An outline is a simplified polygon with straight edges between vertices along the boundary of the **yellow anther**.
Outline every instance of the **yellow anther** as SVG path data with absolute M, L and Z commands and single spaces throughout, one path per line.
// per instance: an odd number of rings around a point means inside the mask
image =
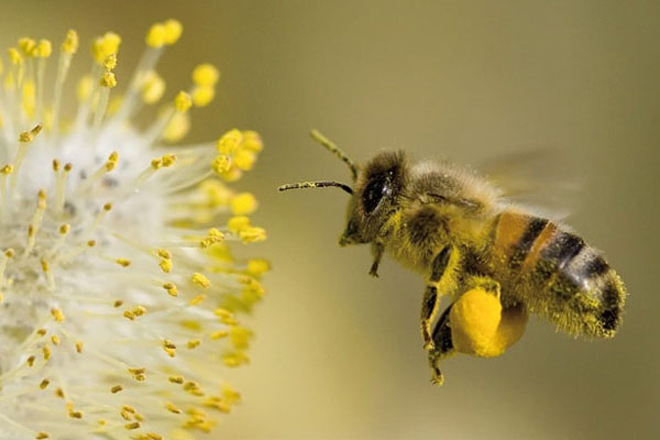
M 103 205 L 103 210 L 107 212 L 108 211 L 112 210 L 113 206 L 112 203 L 107 203 Z
M 123 386 L 121 385 L 114 385 L 110 390 L 112 394 L 115 394 L 123 390 Z
M 267 260 L 258 258 L 256 259 L 249 259 L 247 266 L 247 272 L 257 277 L 270 270 L 270 264 Z
M 36 105 L 36 86 L 34 82 L 30 78 L 23 83 L 22 105 L 23 109 L 27 115 L 31 117 L 34 116 Z
M 235 216 L 228 219 L 227 226 L 230 231 L 234 233 L 238 233 L 242 230 L 250 226 L 250 219 L 246 216 Z
M 86 243 L 88 247 L 95 247 L 96 245 L 96 240 L 88 240 L 87 243 Z
M 77 411 L 71 410 L 68 413 L 69 417 L 76 419 L 82 419 L 84 415 L 85 414 L 81 411 Z
M 210 64 L 206 63 L 197 66 L 193 71 L 192 75 L 192 79 L 195 84 L 199 86 L 212 86 L 216 84 L 219 79 L 219 72 L 216 67 Z
M 47 330 L 42 328 L 40 329 L 38 329 L 36 333 L 40 336 L 42 336 L 42 337 L 46 335 L 47 334 Z
M 173 19 L 169 19 L 164 23 L 165 31 L 165 44 L 170 45 L 175 44 L 182 35 L 183 27 L 181 23 L 177 20 Z
M 135 414 L 138 412 L 132 406 L 128 405 L 123 405 L 121 409 L 126 412 L 131 414 Z M 140 369 L 141 371 L 139 372 L 140 374 L 145 372 L 145 369 Z M 134 368 L 133 370 L 135 370 Z
M 249 340 L 252 338 L 253 334 L 250 330 L 244 327 L 235 326 L 230 329 L 230 340 L 236 349 L 240 350 L 247 349 L 249 345 Z
M 194 297 L 194 298 L 190 300 L 189 305 L 191 306 L 195 306 L 199 304 L 205 300 L 207 295 L 201 294 Z
M 213 86 L 199 86 L 194 88 L 192 92 L 192 98 L 193 102 L 196 107 L 202 107 L 206 106 L 212 102 L 215 96 L 215 90 Z
M 167 154 L 163 156 L 162 155 L 161 161 L 163 167 L 169 167 L 173 165 L 176 161 L 177 160 L 177 156 L 173 154 Z
M 83 348 L 84 346 L 83 342 L 76 342 L 75 347 L 76 347 L 76 351 L 77 353 L 81 353 L 83 352 Z
M 61 46 L 61 50 L 65 53 L 72 55 L 76 53 L 78 49 L 79 43 L 79 38 L 77 32 L 74 30 L 69 30 Z
M 177 95 L 174 102 L 175 108 L 179 113 L 184 113 L 188 111 L 192 105 L 192 99 L 190 95 L 184 91 L 180 91 Z
M 163 347 L 169 349 L 174 350 L 177 348 L 175 344 L 171 341 L 167 339 L 166 338 L 163 342 Z
M 45 389 L 47 388 L 50 383 L 50 380 L 48 379 L 43 379 L 39 385 L 40 389 L 44 390 Z
M 44 431 L 41 431 L 37 433 L 35 437 L 35 440 L 42 440 L 49 439 L 50 437 L 48 433 Z
M 162 259 L 159 264 L 159 266 L 164 273 L 170 273 L 173 267 L 173 264 L 171 260 L 167 259 Z
M 232 165 L 232 161 L 230 157 L 226 155 L 218 155 L 214 160 L 212 164 L 213 169 L 216 173 L 221 174 L 225 173 L 230 170 Z
M 110 72 L 104 72 L 99 82 L 101 86 L 109 88 L 113 88 L 117 85 L 117 81 L 115 76 L 114 73 Z
M 233 197 L 230 202 L 230 206 L 233 214 L 238 215 L 245 215 L 250 214 L 256 211 L 258 205 L 255 197 L 250 193 L 240 193 Z
M 183 412 L 178 408 L 171 402 L 166 402 L 165 404 L 165 408 L 169 411 L 175 414 L 180 414 Z
M 135 317 L 143 316 L 146 312 L 147 311 L 145 307 L 141 306 L 136 306 L 131 310 Z
M 103 62 L 103 66 L 105 70 L 109 72 L 115 69 L 117 64 L 117 55 L 116 53 L 112 53 L 106 57 Z
M 142 98 L 144 102 L 148 104 L 152 104 L 160 100 L 165 91 L 166 87 L 165 81 L 154 71 L 149 71 L 145 76 L 144 81 L 142 87 Z
M 208 232 L 208 234 L 205 238 L 200 241 L 200 247 L 204 249 L 208 248 L 215 244 L 219 243 L 223 241 L 225 237 L 222 232 L 215 228 L 211 228 Z
M 19 142 L 24 143 L 29 143 L 33 141 L 35 137 L 39 134 L 43 127 L 43 125 L 41 124 L 37 124 L 32 130 L 24 132 L 21 132 L 19 136 Z
M 26 362 L 29 367 L 31 367 L 33 366 L 36 359 L 37 358 L 33 355 L 32 355 L 28 357 Z
M 164 283 L 162 287 L 166 290 L 168 294 L 175 297 L 178 296 L 178 291 L 177 286 L 170 282 Z
M 106 171 L 112 171 L 116 166 L 118 162 L 119 156 L 117 152 L 112 152 L 108 158 L 105 164 Z
M 18 40 L 18 46 L 21 51 L 25 57 L 30 57 L 34 56 L 37 47 L 37 43 L 34 39 L 27 37 L 23 37 Z
M 172 255 L 171 255 L 170 251 L 160 248 L 162 249 L 157 249 L 157 255 L 162 258 L 165 259 L 171 259 Z
M 11 164 L 7 164 L 0 169 L 0 173 L 4 175 L 8 175 L 12 173 L 14 169 L 13 165 Z
M 58 159 L 54 159 L 52 162 L 52 165 L 53 171 L 58 172 L 60 169 L 60 162 Z
M 190 349 L 194 349 L 200 345 L 201 344 L 201 340 L 197 339 L 195 339 L 187 342 L 187 348 Z
M 117 53 L 122 39 L 116 34 L 112 32 L 108 32 L 94 41 L 92 45 L 92 53 L 96 62 L 99 64 L 103 64 L 103 63 L 109 55 Z
M 44 346 L 42 349 L 42 352 L 44 360 L 47 361 L 51 358 L 51 350 L 48 346 Z
M 131 260 L 123 258 L 119 258 L 115 260 L 116 263 L 123 267 L 127 267 L 131 265 Z
M 194 273 L 192 277 L 191 276 L 191 281 L 196 285 L 203 288 L 207 288 L 211 286 L 211 283 L 209 279 L 204 275 L 200 273 Z
M 123 312 L 123 316 L 131 321 L 135 319 L 135 316 L 133 312 L 129 310 L 127 310 Z
M 67 235 L 70 230 L 70 225 L 68 224 L 62 224 L 59 228 L 59 233 L 62 235 Z
M 243 132 L 243 142 L 242 147 L 247 150 L 257 153 L 263 149 L 263 143 L 259 134 L 255 131 L 248 130 Z
M 243 141 L 243 135 L 240 130 L 236 129 L 232 129 L 224 134 L 217 142 L 217 148 L 219 153 L 223 154 L 228 155 L 232 154 L 239 148 Z
M 42 58 L 49 58 L 52 53 L 52 45 L 50 41 L 45 39 L 41 39 L 43 40 L 40 40 L 36 48 L 35 53 L 36 56 Z
M 227 366 L 232 368 L 237 367 L 245 363 L 249 362 L 248 356 L 243 352 L 237 352 L 235 353 L 225 353 L 222 358 L 222 362 Z
M 115 300 L 112 307 L 117 308 L 122 306 L 124 302 L 121 300 Z
M 63 388 L 57 388 L 54 393 L 55 396 L 59 398 L 64 399 L 65 395 L 63 390 L 61 389 Z
M 155 170 L 161 168 L 162 164 L 162 160 L 159 158 L 153 158 L 151 162 L 151 167 Z
M 189 132 L 191 124 L 190 119 L 189 113 L 176 112 L 172 117 L 165 129 L 162 136 L 163 140 L 171 143 L 176 142 L 182 139 Z
M 71 163 L 67 163 L 66 165 L 65 163 L 64 170 L 66 172 L 70 172 L 72 170 L 73 166 Z
M 58 322 L 62 322 L 65 320 L 65 316 L 61 310 L 56 308 L 52 308 L 51 310 L 51 314 L 57 323 Z
M 11 63 L 15 65 L 19 65 L 23 63 L 23 58 L 18 50 L 18 49 L 12 47 L 8 49 L 8 56 Z
M 77 93 L 77 97 L 80 102 L 87 102 L 91 97 L 92 93 L 94 89 L 94 81 L 92 75 L 84 75 L 78 83 L 76 91 Z
M 223 391 L 223 397 L 226 402 L 230 404 L 234 404 L 239 402 L 241 399 L 241 394 L 237 391 L 233 389 L 226 385 L 225 384 Z
M 147 45 L 151 47 L 158 48 L 163 46 L 166 42 L 166 37 L 167 31 L 165 25 L 157 23 L 152 25 L 148 32 L 145 40 Z
M 147 432 L 146 435 L 146 439 L 144 440 L 163 440 L 164 438 L 164 437 L 156 433 L 152 432 Z
M 171 383 L 179 384 L 183 384 L 184 383 L 184 379 L 183 376 L 169 376 L 168 379 Z
M 127 430 L 134 430 L 140 428 L 141 424 L 138 422 L 130 422 L 132 423 L 125 424 L 124 427 Z
M 216 340 L 227 337 L 229 333 L 228 332 L 228 331 L 223 330 L 221 331 L 216 331 L 210 334 L 210 338 L 213 340 Z
M 264 228 L 258 227 L 249 227 L 239 232 L 239 236 L 241 240 L 245 243 L 250 243 L 262 241 L 266 239 L 266 232 Z
M 51 342 L 56 346 L 60 345 L 60 338 L 56 335 L 52 335 L 51 338 Z
M 252 169 L 256 160 L 256 154 L 242 147 L 234 154 L 233 159 L 235 166 L 241 170 L 246 171 Z

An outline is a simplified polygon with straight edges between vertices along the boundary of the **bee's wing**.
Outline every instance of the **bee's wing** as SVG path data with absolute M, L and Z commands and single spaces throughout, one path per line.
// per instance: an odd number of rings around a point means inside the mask
M 488 160 L 479 168 L 491 183 L 498 187 L 503 198 L 512 202 L 526 207 L 542 216 L 557 220 L 563 220 L 570 216 L 577 206 L 582 186 L 578 173 L 577 165 L 578 161 L 567 152 L 562 150 L 539 149 L 531 151 L 507 154 Z

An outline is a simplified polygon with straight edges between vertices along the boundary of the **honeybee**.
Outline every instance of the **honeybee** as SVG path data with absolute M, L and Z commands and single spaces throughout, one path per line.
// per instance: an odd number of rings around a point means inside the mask
M 330 181 L 299 182 L 278 187 L 280 191 L 304 188 L 337 187 L 350 194 L 344 231 L 339 240 L 340 246 L 370 244 L 374 260 L 368 274 L 377 277 L 379 264 L 385 252 L 404 265 L 422 274 L 426 282 L 421 309 L 421 332 L 432 373 L 432 383 L 443 384 L 443 377 L 438 365 L 440 361 L 457 351 L 485 357 L 497 356 L 519 339 L 525 329 L 529 312 L 536 314 L 555 324 L 557 328 L 571 335 L 595 338 L 612 338 L 620 326 L 626 291 L 621 279 L 598 251 L 566 227 L 508 202 L 494 185 L 465 168 L 438 162 L 426 162 L 410 165 L 403 151 L 382 151 L 359 167 L 333 143 L 316 131 L 312 131 L 312 137 L 344 162 L 350 169 L 353 185 Z M 470 335 L 488 313 L 497 315 L 491 341 L 470 340 Z M 453 301 L 436 321 L 442 296 L 449 296 Z

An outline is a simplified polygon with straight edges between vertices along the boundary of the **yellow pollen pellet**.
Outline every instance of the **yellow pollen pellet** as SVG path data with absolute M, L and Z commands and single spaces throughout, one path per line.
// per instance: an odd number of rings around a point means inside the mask
M 194 298 L 190 300 L 189 304 L 190 306 L 194 306 L 198 305 L 206 299 L 206 295 L 202 294 L 195 296 Z
M 184 91 L 180 91 L 176 97 L 174 102 L 175 108 L 179 113 L 184 113 L 188 111 L 192 105 L 192 99 L 190 95 Z
M 63 322 L 65 319 L 65 317 L 62 311 L 61 310 L 56 308 L 52 308 L 51 310 L 51 314 L 54 318 L 56 322 Z
M 51 338 L 51 343 L 52 341 L 53 345 L 58 346 L 60 343 L 61 342 L 59 337 L 56 335 L 52 335 Z
M 123 267 L 127 267 L 131 265 L 131 260 L 126 259 L 122 258 L 119 258 L 114 261 L 117 263 L 117 264 Z
M 31 367 L 33 366 L 36 359 L 37 358 L 33 355 L 32 355 L 27 358 L 27 363 L 29 367 Z
M 117 386 L 113 386 L 110 391 L 111 391 L 112 394 L 115 394 L 123 390 L 123 386 L 121 385 L 115 385 Z
M 79 38 L 77 32 L 74 30 L 69 30 L 61 46 L 62 52 L 72 55 L 76 53 L 78 49 L 79 43 Z
M 50 380 L 48 379 L 43 379 L 40 384 L 39 387 L 43 390 L 47 388 L 50 383 Z
M 168 380 L 172 383 L 181 384 L 185 383 L 184 382 L 184 380 L 183 376 L 169 376 Z
M 240 193 L 233 197 L 229 204 L 233 214 L 238 215 L 247 215 L 253 213 L 257 208 L 257 202 L 255 197 L 250 193 L 244 192 L 246 193 Z
M 199 86 L 212 86 L 216 84 L 219 78 L 219 73 L 217 69 L 212 64 L 204 63 L 206 64 L 201 64 L 195 67 L 192 74 L 192 79 L 195 84 Z
M 165 408 L 169 411 L 175 414 L 180 414 L 183 412 L 178 408 L 171 402 L 166 402 L 165 404 Z
M 192 277 L 191 276 L 191 281 L 196 285 L 203 288 L 207 288 L 211 286 L 211 283 L 209 279 L 204 275 L 200 273 L 194 273 Z
M 140 428 L 141 424 L 138 422 L 134 422 L 124 425 L 125 429 L 130 430 L 132 430 Z
M 76 352 L 78 353 L 82 353 L 84 344 L 82 343 L 84 342 L 76 342 L 75 346 L 76 348 Z

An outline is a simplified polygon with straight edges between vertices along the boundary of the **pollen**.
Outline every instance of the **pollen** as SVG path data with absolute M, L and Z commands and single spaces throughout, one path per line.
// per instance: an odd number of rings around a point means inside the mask
M 258 247 L 247 244 L 265 239 L 265 229 L 249 222 L 258 205 L 254 194 L 239 191 L 241 176 L 254 169 L 263 145 L 256 131 L 227 127 L 208 142 L 188 144 L 184 140 L 195 116 L 190 107 L 211 107 L 218 92 L 220 70 L 208 63 L 191 66 L 191 76 L 170 88 L 165 81 L 167 71 L 157 69 L 160 58 L 181 38 L 183 26 L 171 18 L 152 26 L 145 34 L 146 46 L 134 72 L 124 65 L 123 47 L 136 45 L 109 31 L 86 43 L 71 29 L 58 42 L 25 35 L 0 58 L 0 110 L 0 244 L 0 325 L 1 419 L 3 438 L 129 438 L 143 439 L 184 438 L 213 430 L 236 402 L 224 394 L 226 368 L 246 365 L 252 333 L 242 320 L 265 295 L 260 280 L 269 269 L 268 262 L 252 254 Z M 148 107 L 164 102 L 162 112 Z M 92 64 L 86 74 L 76 73 Z

